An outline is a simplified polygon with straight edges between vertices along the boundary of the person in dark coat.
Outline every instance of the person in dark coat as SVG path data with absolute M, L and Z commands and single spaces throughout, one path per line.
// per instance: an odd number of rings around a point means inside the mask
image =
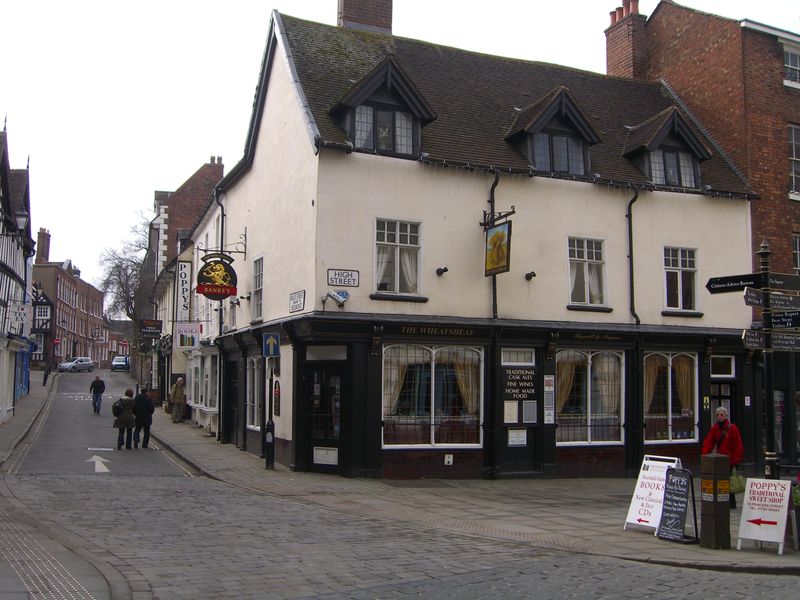
M 121 450 L 124 441 L 126 449 L 131 449 L 132 435 L 133 428 L 135 424 L 133 390 L 127 389 L 124 396 L 120 398 L 121 408 L 120 414 L 114 419 L 113 427 L 117 428 L 119 432 L 118 434 L 117 449 Z
M 100 411 L 102 399 L 102 395 L 105 390 L 105 384 L 98 374 L 96 375 L 94 381 L 90 385 L 89 389 L 92 396 L 92 402 L 93 412 L 100 415 Z
M 742 461 L 744 453 L 743 443 L 740 432 L 737 426 L 730 422 L 727 407 L 719 406 L 716 410 L 716 423 L 710 429 L 703 442 L 701 451 L 703 455 L 714 452 L 728 456 L 730 472 Z M 734 493 L 729 493 L 730 508 L 736 508 L 736 501 Z
M 141 438 L 142 448 L 148 448 L 150 433 L 150 428 L 152 424 L 152 416 L 154 412 L 154 408 L 152 400 L 142 390 L 134 399 L 135 430 L 133 435 L 134 447 L 138 448 L 140 440 L 140 432 L 143 431 L 143 435 Z

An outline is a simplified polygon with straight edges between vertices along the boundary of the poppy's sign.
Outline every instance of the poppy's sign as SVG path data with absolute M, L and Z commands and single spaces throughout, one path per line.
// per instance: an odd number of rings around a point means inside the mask
M 237 274 L 230 264 L 234 261 L 231 256 L 220 253 L 214 253 L 201 257 L 204 263 L 197 275 L 197 293 L 213 300 L 222 300 L 227 297 L 237 295 Z

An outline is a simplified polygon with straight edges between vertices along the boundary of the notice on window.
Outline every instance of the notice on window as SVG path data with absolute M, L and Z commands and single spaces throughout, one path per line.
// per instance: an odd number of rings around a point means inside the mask
M 544 391 L 544 424 L 555 424 L 555 375 L 544 375 L 543 379 Z
M 537 423 L 537 401 L 533 400 L 534 401 L 523 401 L 523 423 L 529 423 L 533 424 Z
M 508 447 L 527 447 L 527 429 L 522 428 L 520 429 L 514 428 L 516 429 L 508 429 Z
M 514 401 L 504 401 L 504 423 L 518 423 L 518 402 Z

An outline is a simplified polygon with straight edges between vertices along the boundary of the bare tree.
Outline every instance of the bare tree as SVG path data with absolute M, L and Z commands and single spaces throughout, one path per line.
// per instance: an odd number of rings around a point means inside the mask
M 99 262 L 105 271 L 99 286 L 106 296 L 106 311 L 112 315 L 124 315 L 134 321 L 138 320 L 136 296 L 139 290 L 143 275 L 143 270 L 148 243 L 148 238 L 150 227 L 150 221 L 142 220 L 131 228 L 132 238 L 123 242 L 122 247 L 118 249 L 104 249 Z

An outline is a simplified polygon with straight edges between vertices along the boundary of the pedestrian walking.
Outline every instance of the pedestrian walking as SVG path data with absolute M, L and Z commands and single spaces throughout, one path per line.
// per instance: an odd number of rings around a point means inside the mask
M 169 399 L 172 405 L 172 423 L 178 423 L 182 422 L 185 402 L 185 394 L 184 379 L 179 376 L 171 388 Z
M 94 381 L 90 385 L 89 389 L 92 396 L 92 402 L 93 412 L 100 415 L 100 411 L 102 399 L 102 395 L 105 390 L 105 384 L 98 374 L 96 375 Z
M 152 416 L 154 412 L 153 402 L 144 391 L 141 391 L 134 399 L 134 405 L 135 427 L 133 437 L 134 447 L 138 448 L 140 440 L 143 448 L 148 448 L 150 435 L 150 428 L 152 424 Z M 144 431 L 141 439 L 140 438 L 140 432 Z
M 728 456 L 730 473 L 742 461 L 744 452 L 743 444 L 740 432 L 737 426 L 730 422 L 727 407 L 720 406 L 715 410 L 716 422 L 711 428 L 702 443 L 702 454 L 717 453 Z M 730 491 L 729 496 L 731 508 L 737 508 L 735 494 Z
M 126 449 L 131 449 L 133 427 L 135 427 L 133 390 L 127 389 L 124 396 L 118 400 L 115 404 L 114 414 L 115 418 L 113 425 L 118 431 L 117 450 L 121 450 L 123 443 L 125 443 Z M 119 409 L 115 408 L 119 402 Z

